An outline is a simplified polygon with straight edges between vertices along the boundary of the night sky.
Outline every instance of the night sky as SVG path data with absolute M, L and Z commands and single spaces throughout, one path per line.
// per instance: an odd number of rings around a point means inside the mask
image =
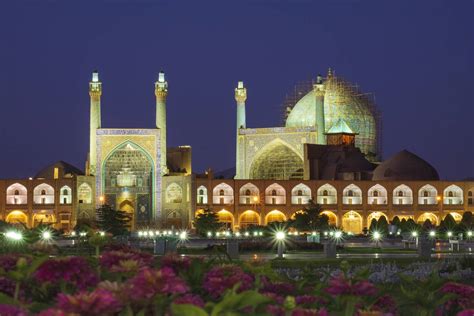
M 243 80 L 248 90 L 247 127 L 281 126 L 281 103 L 297 82 L 311 79 L 331 67 L 339 75 L 360 85 L 364 91 L 374 93 L 383 117 L 383 157 L 387 158 L 403 149 L 408 149 L 430 162 L 439 172 L 442 178 L 461 179 L 474 175 L 473 119 L 474 115 L 474 1 L 383 1 L 377 0 L 289 1 L 196 1 L 123 0 L 109 1 L 44 1 L 0 0 L 0 104 L 1 108 L 0 141 L 0 178 L 29 177 L 48 164 L 62 159 L 83 169 L 88 149 L 89 105 L 88 84 L 93 70 L 98 68 L 103 85 L 102 108 L 102 127 L 155 127 L 155 107 L 154 82 L 160 69 L 165 71 L 169 82 L 168 113 L 168 142 L 169 146 L 188 145 L 193 146 L 193 168 L 197 173 L 211 166 L 215 171 L 235 166 L 235 113 L 234 88 L 239 80 Z

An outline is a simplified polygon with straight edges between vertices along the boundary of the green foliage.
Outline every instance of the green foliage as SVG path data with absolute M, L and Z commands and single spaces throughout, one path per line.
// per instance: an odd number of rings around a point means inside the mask
M 115 210 L 110 206 L 106 204 L 97 209 L 97 224 L 98 228 L 102 230 L 115 236 L 128 235 L 129 231 L 131 217 L 126 212 L 119 210 Z
M 290 221 L 290 226 L 300 231 L 306 231 L 323 230 L 328 228 L 329 224 L 329 218 L 325 215 L 321 215 L 321 207 L 317 204 L 310 200 L 308 204 L 303 211 L 296 213 L 293 220 Z
M 223 225 L 219 222 L 219 218 L 216 212 L 215 212 L 210 209 L 204 209 L 203 212 L 197 215 L 194 221 L 194 225 L 196 229 L 197 233 L 203 236 L 206 236 L 209 231 L 212 232 L 218 231 L 222 226 Z
M 394 225 L 398 227 L 400 226 L 400 220 L 398 216 L 396 216 L 392 219 L 391 224 Z
M 451 214 L 447 214 L 445 218 L 441 221 L 439 228 L 439 231 L 444 233 L 450 230 L 454 230 L 456 227 L 456 223 L 452 215 Z

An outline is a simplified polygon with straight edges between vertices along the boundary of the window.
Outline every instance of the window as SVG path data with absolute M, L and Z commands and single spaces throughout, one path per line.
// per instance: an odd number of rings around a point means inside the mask
M 328 191 L 326 190 L 324 190 L 322 195 L 324 196 L 328 196 Z
M 221 196 L 224 196 L 225 194 L 225 192 L 222 188 L 219 192 L 220 197 Z
M 246 197 L 245 202 L 246 204 L 250 204 L 250 198 L 248 197 Z
M 472 198 L 468 198 L 468 204 L 471 205 L 473 204 L 473 199 Z
M 397 195 L 400 197 L 401 197 L 405 196 L 403 195 L 403 191 L 398 191 Z
M 15 190 L 14 193 L 14 195 L 19 195 L 19 190 Z
M 248 189 L 245 191 L 245 195 L 250 196 L 251 195 L 251 191 Z
M 324 198 L 323 200 L 323 204 L 327 204 L 327 198 Z
M 45 198 L 41 198 L 41 204 L 45 204 L 45 200 L 47 200 Z
M 63 195 L 68 195 L 68 190 L 66 189 L 63 190 Z
M 276 190 L 272 190 L 271 193 L 272 196 L 276 196 L 277 195 L 277 191 Z
M 276 204 L 276 198 L 272 198 L 272 203 L 270 204 Z
M 224 204 L 224 198 L 220 198 L 220 204 Z
M 203 189 L 200 189 L 199 191 L 199 195 L 203 195 L 204 193 Z
M 41 193 L 41 195 L 46 195 L 46 191 L 44 190 L 42 190 Z
M 298 190 L 297 193 L 298 196 L 302 196 L 303 194 L 302 190 Z
M 424 199 L 423 202 L 424 200 L 423 204 L 428 204 L 428 199 Z
M 448 193 L 448 197 L 453 197 L 454 196 L 452 191 L 449 191 Z M 450 202 L 450 204 L 451 204 L 451 203 Z
M 423 191 L 423 196 L 425 197 L 429 197 L 429 195 L 428 191 Z
M 67 198 L 65 197 L 63 197 L 63 204 L 67 204 Z
M 352 197 L 353 195 L 354 197 L 354 194 L 352 190 L 349 190 L 348 192 L 348 196 Z
M 203 196 L 200 196 L 198 200 L 199 200 L 199 204 L 203 204 Z
M 297 204 L 302 204 L 302 198 L 298 198 Z
M 399 199 L 399 204 L 403 204 L 403 199 Z
M 349 198 L 348 200 L 348 204 L 352 204 L 352 198 Z
M 473 196 L 473 192 L 471 191 L 469 191 L 468 194 L 468 196 L 471 196 L 469 197 Z
M 378 197 L 379 195 L 379 191 L 375 190 L 374 192 L 373 190 L 373 195 L 374 197 Z

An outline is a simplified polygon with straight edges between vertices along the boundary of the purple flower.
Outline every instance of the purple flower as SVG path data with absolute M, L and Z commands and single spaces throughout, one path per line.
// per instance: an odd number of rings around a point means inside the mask
M 49 315 L 61 315 L 61 312 L 83 315 L 112 315 L 118 312 L 122 309 L 123 305 L 111 292 L 103 289 L 98 289 L 90 293 L 84 292 L 74 295 L 67 295 L 60 293 L 57 298 L 57 302 L 56 306 L 57 310 L 51 310 L 55 312 Z
M 66 313 L 66 312 L 59 309 L 54 308 L 51 308 L 44 310 L 39 313 L 38 316 L 70 316 L 70 314 Z
M 443 309 L 446 311 L 458 310 L 459 308 L 464 309 L 469 309 L 474 307 L 474 287 L 469 285 L 452 282 L 448 282 L 442 286 L 440 290 L 442 293 L 446 293 L 455 294 L 457 298 L 450 300 L 443 305 Z
M 27 316 L 28 314 L 27 312 L 20 308 L 16 306 L 4 304 L 0 304 L 0 315 L 3 316 Z
M 393 298 L 391 296 L 387 295 L 382 295 L 384 296 L 379 297 L 375 303 L 373 305 L 373 310 L 380 311 L 382 311 L 386 313 L 397 314 L 397 304 Z
M 125 268 L 123 263 L 128 262 L 136 262 L 135 266 L 139 269 L 151 266 L 154 259 L 152 255 L 147 253 L 130 250 L 125 251 L 119 250 L 113 250 L 102 253 L 100 260 L 100 264 L 102 267 L 115 272 L 127 272 Z
M 176 255 L 168 255 L 164 257 L 163 257 L 161 261 L 161 267 L 164 268 L 171 268 L 176 273 L 189 269 L 189 268 L 191 264 L 191 258 L 189 257 L 180 256 Z
M 285 310 L 282 306 L 276 305 L 267 305 L 266 308 L 266 312 L 271 315 L 276 316 L 285 316 Z
M 474 309 L 467 309 L 465 310 L 464 310 L 458 313 L 456 316 L 470 316 L 474 315 Z
M 97 284 L 98 278 L 94 271 L 84 258 L 80 257 L 67 257 L 69 258 L 47 260 L 39 267 L 35 274 L 36 279 L 42 282 L 48 282 L 56 285 L 63 281 L 73 285 L 79 289 L 84 290 Z
M 16 254 L 6 254 L 0 256 L 0 268 L 2 268 L 7 272 L 15 269 L 17 265 L 17 263 L 20 258 L 25 258 L 29 263 L 30 259 L 30 258 Z
M 240 283 L 238 290 L 239 292 L 247 290 L 252 288 L 254 281 L 254 277 L 249 274 L 244 272 L 240 267 L 232 265 L 226 265 L 222 266 L 217 266 L 213 268 L 205 275 L 203 284 L 203 288 L 214 298 L 218 298 L 228 289 L 233 288 L 236 284 Z
M 200 307 L 204 307 L 205 303 L 202 298 L 198 295 L 190 294 L 186 294 L 182 296 L 177 298 L 172 302 L 175 304 L 191 304 Z
M 343 295 L 368 296 L 372 296 L 376 294 L 377 290 L 375 286 L 370 282 L 365 280 L 357 282 L 353 285 L 352 282 L 353 281 L 345 279 L 341 273 L 339 276 L 331 278 L 329 282 L 329 287 L 325 289 L 328 293 L 334 296 Z
M 161 270 L 145 269 L 141 270 L 136 276 L 128 280 L 128 293 L 132 300 L 139 301 L 146 300 L 151 298 L 158 294 L 182 294 L 188 292 L 189 289 L 185 282 L 177 276 L 172 269 L 166 268 L 159 269 Z
M 318 296 L 310 295 L 302 295 L 300 296 L 296 296 L 295 299 L 297 305 L 306 305 L 313 304 L 320 301 L 320 298 L 316 297 Z
M 265 292 L 265 293 L 269 292 L 285 296 L 293 294 L 295 290 L 295 286 L 293 284 L 281 282 L 271 282 L 266 276 L 262 276 L 261 279 L 262 285 L 261 292 Z

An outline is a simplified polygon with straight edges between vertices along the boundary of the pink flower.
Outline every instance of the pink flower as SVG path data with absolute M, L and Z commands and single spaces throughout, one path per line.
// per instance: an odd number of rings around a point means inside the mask
M 205 303 L 202 298 L 198 295 L 190 294 L 186 294 L 182 296 L 177 298 L 172 302 L 175 304 L 191 304 L 200 307 L 204 307 Z
M 16 254 L 6 254 L 0 256 L 0 268 L 2 268 L 7 272 L 15 269 L 17 265 L 18 259 L 23 258 L 24 258 L 28 261 L 30 261 L 30 258 Z
M 0 304 L 0 315 L 3 316 L 27 316 L 28 314 L 27 312 L 16 306 L 4 304 Z
M 325 309 L 319 309 L 321 310 L 313 309 L 309 309 L 297 308 L 293 310 L 291 315 L 294 316 L 327 316 L 329 315 Z
M 52 284 L 58 284 L 63 281 L 73 285 L 79 289 L 84 290 L 97 284 L 98 278 L 95 272 L 83 257 L 69 257 L 67 258 L 47 260 L 39 267 L 35 274 L 36 279 L 42 282 L 48 282 Z
M 302 295 L 300 296 L 296 296 L 295 299 L 297 305 L 300 305 L 313 304 L 320 301 L 320 298 L 316 297 L 318 296 L 310 295 Z
M 326 290 L 328 293 L 334 296 L 343 295 L 367 296 L 371 296 L 377 294 L 377 290 L 375 286 L 370 282 L 365 280 L 357 282 L 353 285 L 352 282 L 353 281 L 345 279 L 341 273 L 339 276 L 331 278 L 329 282 L 329 286 Z
M 456 316 L 470 316 L 474 315 L 474 309 L 467 309 L 465 310 L 464 310 L 458 313 Z
M 141 270 L 136 276 L 128 280 L 128 292 L 131 299 L 138 301 L 147 300 L 158 294 L 182 294 L 188 292 L 189 288 L 183 280 L 176 276 L 173 270 L 168 268 L 163 268 L 159 270 L 145 269 Z
M 474 307 L 474 287 L 469 285 L 452 282 L 448 282 L 441 287 L 440 291 L 443 293 L 448 293 L 455 294 L 456 298 L 450 300 L 445 303 L 442 308 L 443 310 L 452 312 L 461 309 L 469 309 Z
M 83 315 L 112 315 L 118 312 L 122 309 L 123 305 L 111 292 L 103 289 L 98 289 L 89 293 L 84 292 L 74 295 L 66 295 L 61 293 L 58 295 L 56 307 L 61 311 L 68 313 Z M 58 314 L 50 314 L 54 316 Z
M 285 310 L 283 307 L 276 305 L 267 305 L 266 308 L 266 312 L 271 315 L 276 316 L 285 316 Z
M 236 284 L 240 283 L 238 290 L 239 292 L 247 290 L 252 288 L 254 280 L 253 276 L 249 274 L 244 272 L 240 267 L 232 265 L 225 265 L 223 266 L 218 266 L 214 267 L 205 275 L 203 284 L 203 288 L 215 299 L 220 297 L 225 291 L 225 290 L 233 288 Z
M 373 309 L 378 311 L 382 311 L 387 313 L 396 314 L 397 312 L 397 305 L 393 298 L 391 296 L 387 295 L 382 295 L 384 296 L 379 297 L 375 303 L 373 305 Z
M 69 316 L 71 315 L 59 309 L 54 308 L 50 308 L 45 310 L 44 310 L 39 313 L 38 316 Z
M 269 292 L 285 296 L 293 294 L 295 290 L 295 286 L 293 284 L 281 282 L 271 282 L 266 276 L 262 276 L 261 281 L 262 285 L 261 292 Z
M 176 255 L 167 255 L 162 258 L 161 263 L 161 267 L 163 268 L 165 267 L 173 269 L 176 273 L 189 269 L 189 268 L 191 264 L 191 258 L 189 257 L 180 256 Z M 194 259 L 197 260 L 199 259 Z

